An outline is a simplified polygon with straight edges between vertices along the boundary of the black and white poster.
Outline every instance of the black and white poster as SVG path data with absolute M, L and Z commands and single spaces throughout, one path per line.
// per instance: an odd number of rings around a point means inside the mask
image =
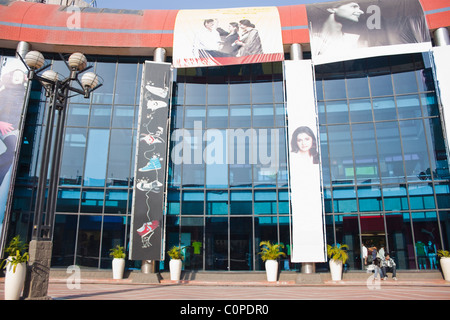
M 312 58 L 314 64 L 319 64 L 337 61 L 354 59 L 366 57 L 427 51 L 431 48 L 431 39 L 422 7 L 418 0 L 362 0 L 358 1 L 340 1 L 312 4 L 306 6 L 309 27 Z
M 130 260 L 161 260 L 161 243 L 166 172 L 169 108 L 172 80 L 172 72 L 171 65 L 167 63 L 146 62 L 144 66 L 139 116 L 135 165 L 135 176 L 132 211 Z

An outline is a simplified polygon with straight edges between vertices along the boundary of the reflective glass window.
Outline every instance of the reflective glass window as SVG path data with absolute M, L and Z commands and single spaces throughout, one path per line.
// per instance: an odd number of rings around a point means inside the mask
M 373 123 L 369 123 L 365 124 L 354 124 L 351 126 L 353 142 L 356 180 L 361 183 L 370 183 L 379 182 L 379 174 L 377 152 L 374 128 Z
M 400 134 L 397 122 L 381 122 L 376 124 L 376 133 L 379 156 L 381 177 L 383 182 L 397 182 L 405 180 L 405 174 L 404 172 L 402 151 L 400 139 Z
M 206 214 L 209 215 L 227 215 L 228 213 L 228 192 L 226 191 L 207 191 L 206 194 Z
M 89 129 L 86 155 L 84 176 L 84 180 L 83 185 L 88 186 L 103 186 L 105 183 L 107 165 L 108 157 L 108 151 L 110 131 L 106 129 Z
M 130 128 L 133 126 L 134 114 L 135 109 L 134 106 L 127 106 L 115 105 L 113 109 L 113 112 L 112 127 L 119 128 Z
M 393 93 L 392 81 L 391 74 L 387 74 L 383 75 L 376 75 L 370 76 L 369 80 L 370 84 L 371 95 L 375 97 L 376 96 L 392 95 Z
M 104 199 L 105 195 L 104 193 L 104 189 L 87 189 L 82 191 L 81 204 L 81 208 L 80 212 L 85 213 L 102 213 L 103 209 Z
M 347 82 L 348 98 L 353 98 L 368 97 L 369 95 L 369 86 L 367 77 L 363 76 L 362 77 L 354 78 L 347 78 Z
M 185 86 L 185 93 L 186 95 L 185 100 L 185 104 L 188 105 L 205 105 L 206 103 L 206 87 L 204 84 L 192 83 L 186 83 Z
M 69 104 L 68 108 L 67 121 L 67 126 L 87 126 L 89 115 L 89 105 L 87 104 Z
M 110 127 L 112 108 L 110 105 L 92 105 L 91 108 L 90 123 L 89 121 L 90 126 L 95 127 Z
M 95 216 L 87 215 L 85 216 L 80 216 L 80 222 L 77 241 L 77 250 L 76 255 L 75 264 L 87 267 L 91 267 L 98 268 L 99 266 L 100 244 L 101 236 L 102 216 Z
M 253 211 L 252 204 L 252 192 L 250 191 L 231 191 L 230 194 L 230 214 L 233 215 L 251 215 Z
M 229 84 L 226 83 L 222 84 L 208 84 L 207 87 L 208 93 L 207 97 L 207 101 L 208 105 L 213 105 L 228 104 L 228 85 Z
M 354 100 L 350 100 L 349 103 L 350 114 L 350 118 L 352 122 L 360 122 L 371 121 L 373 120 L 372 111 L 371 101 L 368 99 L 358 99 Z
M 337 126 L 328 126 L 328 141 L 330 157 L 330 169 L 332 182 L 338 184 L 344 184 L 353 183 L 354 179 L 354 172 L 352 154 L 352 147 L 351 142 L 350 129 L 348 125 L 341 125 Z
M 107 186 L 127 186 L 130 176 L 130 171 L 132 147 L 132 140 L 133 136 L 130 129 L 112 129 L 110 135 L 113 142 L 110 147 L 108 160 L 107 164 L 108 168 L 107 179 Z
M 86 146 L 86 128 L 71 128 L 66 128 L 60 174 L 60 183 L 63 185 L 81 185 L 81 178 L 83 174 L 83 168 Z
M 397 114 L 394 99 L 393 97 L 390 97 L 386 98 L 373 98 L 372 102 L 373 106 L 373 110 L 375 121 L 386 120 L 392 120 L 397 119 Z
M 397 95 L 396 100 L 398 111 L 398 115 L 399 119 L 414 118 L 420 117 L 422 116 L 421 112 L 419 95 L 401 95 L 403 96 L 398 96 Z
M 136 64 L 119 63 L 117 69 L 117 76 L 115 88 L 114 103 L 117 104 L 135 104 L 136 88 L 138 87 L 136 84 L 138 65 Z
M 52 267 L 61 266 L 69 266 L 75 264 L 75 253 L 77 234 L 77 228 L 78 216 L 74 215 L 56 215 L 55 218 L 54 235 L 52 251 L 51 265 Z
M 124 189 L 124 190 L 117 190 L 106 189 L 105 196 L 105 205 L 104 212 L 107 213 L 122 214 L 126 214 L 127 212 L 128 190 Z
M 94 91 L 92 95 L 92 102 L 98 104 L 113 104 L 114 81 L 116 78 L 116 63 L 97 62 L 96 66 L 95 73 L 101 75 L 102 79 L 106 79 L 109 81 L 104 81 L 101 87 Z
M 203 215 L 204 211 L 204 201 L 205 197 L 203 191 L 184 191 L 182 194 L 182 214 L 197 215 Z
M 232 83 L 234 84 L 230 84 L 230 104 L 250 104 L 251 102 L 251 96 L 250 83 Z
M 273 90 L 273 84 L 270 80 L 270 82 L 266 82 L 252 83 L 252 88 L 251 86 L 252 94 L 252 102 L 253 104 L 260 103 L 272 103 L 274 99 Z
M 274 108 L 273 104 L 266 104 L 264 105 L 254 105 L 252 109 L 253 117 L 253 122 L 252 120 L 253 127 L 273 127 L 274 125 Z
M 342 123 L 348 123 L 349 121 L 349 115 L 347 101 L 345 100 L 341 100 L 339 101 L 327 101 L 326 104 L 327 123 L 329 124 Z

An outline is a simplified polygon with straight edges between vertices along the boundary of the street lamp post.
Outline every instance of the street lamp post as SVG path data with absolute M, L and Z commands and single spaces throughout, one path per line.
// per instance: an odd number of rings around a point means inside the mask
M 52 250 L 52 244 L 58 185 L 67 105 L 68 98 L 70 93 L 80 94 L 89 99 L 92 92 L 102 85 L 94 72 L 84 72 L 89 69 L 86 58 L 82 53 L 73 53 L 67 61 L 61 56 L 69 70 L 69 76 L 61 80 L 59 74 L 52 70 L 46 70 L 50 65 L 44 66 L 45 59 L 39 51 L 30 51 L 23 58 L 19 55 L 28 70 L 28 79 L 37 80 L 43 85 L 46 95 L 50 100 L 47 116 L 45 133 L 40 164 L 40 172 L 36 194 L 35 210 L 33 223 L 32 238 L 29 246 L 30 264 L 24 288 L 24 297 L 28 299 L 47 299 L 48 283 Z M 49 184 L 47 188 L 47 178 L 50 170 Z M 80 81 L 78 76 L 84 73 Z M 54 125 L 57 116 L 56 127 Z

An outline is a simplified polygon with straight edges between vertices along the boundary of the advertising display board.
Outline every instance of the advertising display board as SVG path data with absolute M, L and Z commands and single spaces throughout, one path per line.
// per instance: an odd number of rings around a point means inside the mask
M 161 243 L 166 173 L 169 108 L 172 80 L 172 69 L 169 63 L 148 62 L 144 65 L 139 115 L 138 132 L 135 163 L 135 174 L 132 211 L 130 260 L 159 260 L 161 256 Z
M 321 179 L 319 142 L 316 107 L 315 108 L 313 73 L 311 60 L 298 60 L 294 61 L 285 61 L 286 96 L 287 100 L 289 164 L 292 212 L 292 239 L 291 262 L 326 262 L 323 205 L 321 190 Z
M 357 1 L 340 1 L 312 4 L 306 5 L 310 36 L 312 60 L 316 64 L 345 60 L 349 60 L 366 57 L 427 51 L 431 48 L 431 40 L 423 10 L 418 0 L 359 0 Z
M 276 7 L 260 7 L 258 8 L 220 9 L 198 10 L 180 10 L 177 15 L 174 31 L 173 56 L 173 64 L 175 68 L 259 63 L 284 60 L 279 13 Z
M 20 129 L 27 83 L 27 71 L 20 59 L 13 57 L 4 57 L 0 59 L 1 63 L 0 72 L 0 233 L 2 232 L 11 179 L 17 144 Z

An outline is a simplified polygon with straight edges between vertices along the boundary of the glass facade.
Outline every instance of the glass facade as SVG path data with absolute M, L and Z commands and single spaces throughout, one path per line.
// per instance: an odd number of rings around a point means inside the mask
M 405 55 L 362 59 L 315 67 L 317 104 L 319 123 L 327 243 L 347 243 L 350 247 L 349 270 L 361 270 L 361 243 L 382 244 L 396 257 L 398 269 L 420 269 L 430 265 L 416 250 L 418 241 L 432 241 L 440 249 L 449 245 L 449 171 L 437 96 L 428 54 Z M 265 270 L 258 253 L 261 239 L 284 243 L 289 254 L 290 228 L 289 180 L 287 153 L 283 65 L 279 62 L 236 66 L 181 69 L 177 70 L 173 93 L 165 239 L 165 248 L 180 244 L 185 247 L 185 270 Z M 58 195 L 52 267 L 64 267 L 75 264 L 82 267 L 111 268 L 109 249 L 118 244 L 128 244 L 134 169 L 134 158 L 143 58 L 123 58 L 87 57 L 93 63 L 95 72 L 105 78 L 104 85 L 87 100 L 82 97 L 71 97 L 68 109 Z M 41 142 L 47 101 L 38 86 L 33 88 L 19 163 L 8 233 L 30 239 Z M 282 270 L 297 270 L 301 267 L 286 260 L 281 265 Z M 56 59 L 52 68 L 64 75 L 66 66 Z M 168 258 L 160 263 L 160 269 L 168 269 Z M 128 267 L 139 267 L 139 261 L 130 261 Z M 327 266 L 317 265 L 318 272 Z

